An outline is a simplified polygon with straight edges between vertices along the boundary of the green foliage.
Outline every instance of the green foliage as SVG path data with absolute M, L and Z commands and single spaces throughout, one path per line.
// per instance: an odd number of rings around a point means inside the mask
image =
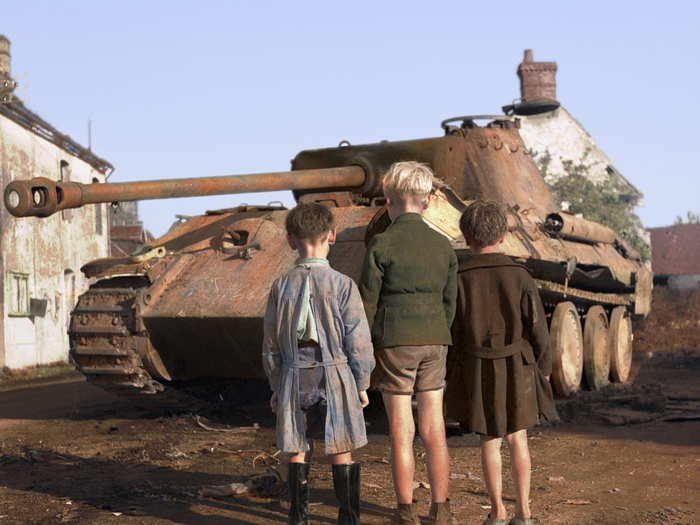
M 584 218 L 600 223 L 611 228 L 646 260 L 650 259 L 650 248 L 641 235 L 644 230 L 641 221 L 634 211 L 639 199 L 623 191 L 624 187 L 615 175 L 608 174 L 606 180 L 598 184 L 594 183 L 587 177 L 590 165 L 585 164 L 586 153 L 577 164 L 570 160 L 561 160 L 566 175 L 552 181 L 548 171 L 551 156 L 548 152 L 535 160 L 541 173 L 552 191 L 556 200 L 569 203 L 569 212 L 573 214 L 582 214 Z
M 681 216 L 677 216 L 674 224 L 693 224 L 700 223 L 700 214 L 698 214 L 688 211 L 686 215 L 685 221 Z

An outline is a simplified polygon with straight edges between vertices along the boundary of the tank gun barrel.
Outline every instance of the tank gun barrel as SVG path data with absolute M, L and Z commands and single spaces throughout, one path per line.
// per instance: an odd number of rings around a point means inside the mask
M 357 165 L 338 167 L 228 176 L 143 181 L 126 183 L 88 184 L 55 181 L 44 177 L 10 182 L 4 192 L 5 206 L 11 214 L 17 217 L 37 216 L 47 217 L 60 210 L 79 207 L 88 204 L 168 198 L 292 190 L 328 189 L 335 188 L 357 188 L 363 186 L 367 177 L 364 169 Z

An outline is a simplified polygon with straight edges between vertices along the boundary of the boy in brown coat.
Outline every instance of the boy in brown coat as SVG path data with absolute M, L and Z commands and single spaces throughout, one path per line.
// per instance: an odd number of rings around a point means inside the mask
M 544 310 L 535 283 L 525 268 L 498 252 L 507 230 L 507 221 L 502 208 L 496 203 L 476 201 L 466 209 L 460 220 L 460 228 L 474 255 L 459 267 L 457 311 L 453 328 L 453 347 L 450 354 L 447 397 L 448 413 L 462 424 L 465 430 L 481 434 L 482 469 L 491 501 L 491 512 L 484 525 L 505 525 L 506 511 L 502 498 L 501 460 L 500 449 L 504 436 L 510 448 L 513 478 L 517 497 L 516 514 L 509 524 L 522 525 L 534 523 L 529 507 L 530 463 L 526 429 L 538 423 L 539 414 L 552 421 L 556 416 L 548 381 L 551 370 L 551 349 Z

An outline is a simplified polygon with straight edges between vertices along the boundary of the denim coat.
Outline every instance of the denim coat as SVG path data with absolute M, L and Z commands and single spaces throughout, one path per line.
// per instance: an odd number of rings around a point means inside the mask
M 277 446 L 284 452 L 299 453 L 309 450 L 299 400 L 299 368 L 305 364 L 299 360 L 297 337 L 298 318 L 302 309 L 304 282 L 309 278 L 312 310 L 323 360 L 318 366 L 323 366 L 325 374 L 325 397 L 327 404 L 325 431 L 325 447 L 327 455 L 345 452 L 364 446 L 367 442 L 364 416 L 357 391 L 369 389 L 370 375 L 375 363 L 368 324 L 357 287 L 349 277 L 334 270 L 324 263 L 299 263 L 285 275 L 275 281 L 270 292 L 264 322 L 263 365 L 272 390 L 278 394 L 277 417 Z

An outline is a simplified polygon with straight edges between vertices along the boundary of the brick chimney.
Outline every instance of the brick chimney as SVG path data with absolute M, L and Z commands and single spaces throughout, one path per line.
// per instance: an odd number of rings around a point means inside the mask
M 4 35 L 0 35 L 0 79 L 10 79 L 10 42 Z
M 535 62 L 533 58 L 533 53 L 531 49 L 524 50 L 524 59 L 519 65 L 517 71 L 521 84 L 521 98 L 523 102 L 548 101 L 553 102 L 557 100 L 556 91 L 556 81 L 555 77 L 557 69 L 557 62 Z

